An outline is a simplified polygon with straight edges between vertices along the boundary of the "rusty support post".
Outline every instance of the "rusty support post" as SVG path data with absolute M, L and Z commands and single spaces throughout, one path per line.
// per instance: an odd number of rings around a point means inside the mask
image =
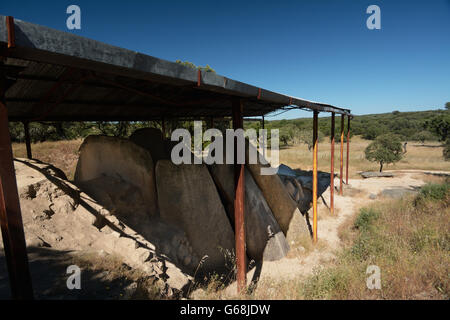
M 318 174 L 317 170 L 318 160 L 317 156 L 318 156 L 318 113 L 315 109 L 313 117 L 313 240 L 315 244 L 318 238 L 317 231 L 317 200 L 318 178 Z
M 335 114 L 333 111 L 331 118 L 331 158 L 330 179 L 330 211 L 333 216 L 334 213 L 334 161 L 335 141 Z
M 28 159 L 32 159 L 31 141 L 29 131 L 29 123 L 27 122 L 23 122 L 25 135 L 25 142 L 26 146 L 27 156 Z
M 266 154 L 266 147 L 268 146 L 265 146 L 265 139 L 262 139 L 262 144 L 263 142 L 262 149 L 263 157 L 265 160 Z M 265 118 L 263 114 L 262 119 L 262 128 L 264 131 L 265 127 Z
M 344 116 L 342 113 L 341 118 L 341 126 L 340 149 L 340 183 L 339 194 L 342 195 L 343 195 L 343 154 L 344 136 Z
M 7 44 L 8 49 L 13 48 L 15 48 L 15 29 L 14 18 L 11 16 L 7 16 L 6 19 L 6 25 L 8 37 L 8 46 Z
M 350 134 L 350 116 L 348 116 L 347 133 L 347 142 L 346 159 L 346 183 L 348 186 L 349 170 L 349 152 Z
M 6 106 L 4 100 L 4 94 L 6 90 L 6 77 L 0 73 L 0 179 L 1 183 L 0 190 L 0 221 L 5 254 L 7 264 L 12 295 L 13 299 L 33 299 L 33 294 L 31 280 L 29 270 L 25 239 L 19 199 L 15 174 L 9 129 L 8 124 L 8 115 Z
M 234 205 L 235 227 L 236 264 L 237 266 L 237 283 L 238 293 L 242 293 L 246 286 L 246 264 L 245 235 L 245 222 L 244 203 L 245 187 L 244 172 L 245 164 L 237 164 L 237 138 L 234 141 L 234 182 L 235 194 Z M 237 99 L 232 102 L 233 122 L 233 130 L 243 129 L 243 102 Z

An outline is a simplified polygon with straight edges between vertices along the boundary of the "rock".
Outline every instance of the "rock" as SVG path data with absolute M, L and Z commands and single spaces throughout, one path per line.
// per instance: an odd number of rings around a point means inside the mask
M 385 172 L 360 172 L 360 175 L 364 178 L 382 177 L 394 177 L 394 175 L 393 173 Z
M 84 141 L 80 148 L 80 154 L 75 174 L 75 182 L 79 183 L 91 180 L 103 176 L 107 176 L 123 180 L 139 189 L 145 202 L 146 209 L 150 215 L 157 215 L 157 205 L 153 161 L 150 153 L 145 149 L 128 140 L 106 136 L 88 136 Z
M 178 268 L 170 262 L 166 261 L 165 266 L 166 267 L 165 274 L 169 277 L 165 280 L 170 287 L 182 292 L 186 290 L 191 283 L 191 278 L 189 277 Z
M 174 225 L 184 231 L 196 255 L 201 256 L 207 255 L 209 257 L 202 267 L 202 271 L 207 272 L 217 271 L 224 268 L 225 264 L 224 250 L 234 250 L 234 234 L 213 181 L 205 165 L 175 165 L 169 160 L 159 160 L 156 166 L 156 180 L 158 195 L 158 200 L 161 218 L 166 222 Z
M 290 227 L 292 219 L 296 214 L 302 217 L 302 215 L 295 202 L 291 197 L 285 188 L 283 183 L 277 174 L 269 175 L 261 175 L 261 169 L 263 166 L 259 164 L 249 164 L 248 167 L 256 183 L 262 192 L 266 201 L 285 236 L 287 237 Z M 304 218 L 297 229 L 300 233 L 309 234 L 305 219 Z
M 130 252 L 130 253 L 137 248 L 137 244 L 138 245 L 136 241 L 130 238 L 126 237 L 120 237 L 116 243 L 116 249 L 120 252 Z
M 73 212 L 74 210 L 71 199 L 71 197 L 67 195 L 63 195 L 53 200 L 54 209 L 52 210 L 56 213 L 68 214 Z
M 298 170 L 293 170 L 288 166 L 281 164 L 277 174 L 279 175 L 292 199 L 296 202 L 300 211 L 304 214 L 312 207 L 312 171 Z M 318 191 L 317 189 L 318 199 L 327 190 L 330 184 L 330 174 L 328 173 L 319 171 L 318 174 Z
M 246 237 L 246 247 L 248 256 L 255 261 L 267 260 L 268 261 L 278 260 L 284 257 L 289 250 L 289 246 L 286 241 L 285 237 L 273 215 L 261 191 L 256 184 L 248 169 L 245 169 L 245 215 Z M 210 167 L 211 172 L 217 185 L 220 185 L 219 190 L 222 194 L 222 199 L 226 199 L 228 212 L 231 221 L 234 221 L 234 209 L 233 204 L 235 192 L 234 191 L 234 172 L 233 165 L 219 164 L 215 164 Z
M 134 254 L 136 258 L 139 262 L 143 263 L 153 258 L 153 254 L 150 250 L 141 247 L 136 249 Z
M 377 198 L 376 194 L 371 193 L 369 196 L 369 197 L 371 200 L 375 200 Z
M 51 246 L 39 237 L 34 235 L 29 238 L 26 238 L 26 243 L 27 247 L 33 247 L 37 248 L 42 247 L 49 247 Z
M 138 288 L 138 285 L 135 281 L 124 288 L 124 292 L 122 298 L 123 299 L 127 300 L 132 299 L 136 292 Z
M 385 189 L 381 192 L 381 196 L 397 199 L 401 198 L 406 195 L 413 194 L 417 193 L 417 191 L 409 189 L 403 188 L 394 188 L 390 189 Z
M 89 212 L 86 208 L 81 205 L 80 204 L 74 212 L 75 215 L 84 221 L 90 224 L 91 225 L 95 225 L 96 221 L 97 223 L 97 218 L 93 213 Z

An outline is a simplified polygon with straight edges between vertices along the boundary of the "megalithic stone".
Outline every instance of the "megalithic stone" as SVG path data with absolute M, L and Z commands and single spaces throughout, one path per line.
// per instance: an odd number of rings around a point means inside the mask
M 177 226 L 185 232 L 195 254 L 199 257 L 207 257 L 200 269 L 202 273 L 220 272 L 225 271 L 228 261 L 227 253 L 234 252 L 234 236 L 232 228 L 213 181 L 205 165 L 182 164 L 176 165 L 169 160 L 159 160 L 156 166 L 156 180 L 160 213 L 161 218 L 167 223 Z
M 289 194 L 280 178 L 277 174 L 269 175 L 262 175 L 260 170 L 264 167 L 269 167 L 268 163 L 265 165 L 259 163 L 255 164 L 249 164 L 247 166 L 254 180 L 262 192 L 266 201 L 285 236 L 289 243 L 291 239 L 295 238 L 299 235 L 309 235 L 309 232 L 306 220 L 298 208 L 296 203 Z M 248 164 L 248 149 L 251 148 L 257 148 L 252 144 L 247 142 L 246 153 L 246 160 Z
M 139 188 L 141 192 L 150 215 L 157 215 L 157 210 L 156 189 L 154 175 L 154 167 L 151 155 L 147 150 L 126 139 L 98 135 L 100 136 L 88 136 L 84 141 L 80 147 L 80 154 L 76 170 L 74 179 L 76 183 L 82 183 L 103 176 L 109 176 L 122 179 Z

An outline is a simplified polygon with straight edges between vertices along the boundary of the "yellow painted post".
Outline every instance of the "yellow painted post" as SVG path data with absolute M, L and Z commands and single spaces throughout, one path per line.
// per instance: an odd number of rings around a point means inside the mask
M 333 216 L 334 212 L 334 161 L 335 141 L 335 114 L 333 111 L 331 119 L 331 154 L 330 185 L 330 211 Z
M 343 154 L 344 146 L 343 148 L 344 142 L 344 114 L 342 114 L 341 117 L 341 132 L 340 151 L 340 183 L 339 194 L 342 195 L 343 195 Z
M 318 171 L 317 173 L 318 160 L 318 111 L 314 111 L 313 122 L 313 240 L 315 244 L 318 238 L 317 231 L 317 200 L 318 178 Z

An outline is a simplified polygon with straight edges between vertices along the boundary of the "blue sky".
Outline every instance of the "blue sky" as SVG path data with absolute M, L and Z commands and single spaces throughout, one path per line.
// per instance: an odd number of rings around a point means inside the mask
M 446 101 L 450 101 L 450 0 L 412 1 L 313 0 L 309 1 L 143 1 L 47 1 L 1 1 L 0 14 L 70 32 L 172 61 L 178 59 L 190 61 L 198 65 L 209 65 L 222 75 L 271 90 L 303 98 L 352 109 L 355 114 L 442 109 Z M 71 3 L 81 7 L 81 30 L 69 31 L 66 27 L 66 9 Z M 368 30 L 366 8 L 373 3 L 381 8 L 381 30 Z M 311 115 L 303 111 L 291 111 L 276 118 L 293 118 Z

